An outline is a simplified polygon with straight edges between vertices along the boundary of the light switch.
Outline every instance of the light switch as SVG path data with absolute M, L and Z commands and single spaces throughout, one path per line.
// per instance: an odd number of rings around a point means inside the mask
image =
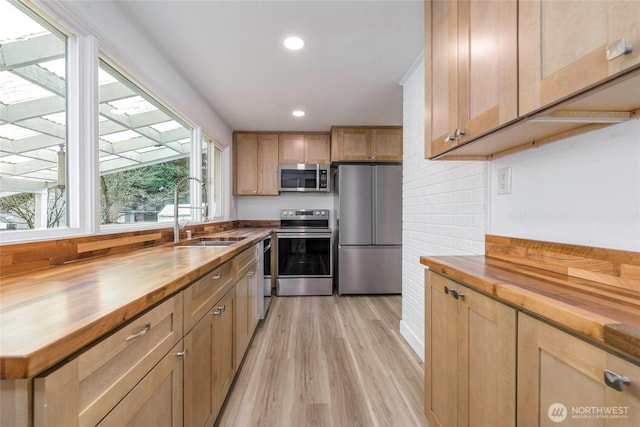
M 505 167 L 498 170 L 498 194 L 511 194 L 511 167 Z

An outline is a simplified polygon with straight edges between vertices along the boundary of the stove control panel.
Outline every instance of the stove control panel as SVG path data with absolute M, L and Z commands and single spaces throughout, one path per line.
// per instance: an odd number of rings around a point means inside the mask
M 282 209 L 280 212 L 280 218 L 283 219 L 329 219 L 329 211 L 324 209 Z

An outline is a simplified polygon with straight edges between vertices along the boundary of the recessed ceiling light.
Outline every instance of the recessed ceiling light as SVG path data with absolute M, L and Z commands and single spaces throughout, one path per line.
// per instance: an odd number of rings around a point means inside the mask
M 290 36 L 292 37 L 287 37 L 284 41 L 284 45 L 287 49 L 294 50 L 298 50 L 303 48 L 305 43 L 303 39 L 299 37 L 295 36 Z
M 305 116 L 305 112 L 301 110 L 294 110 L 292 113 L 293 116 L 297 117 L 301 117 Z

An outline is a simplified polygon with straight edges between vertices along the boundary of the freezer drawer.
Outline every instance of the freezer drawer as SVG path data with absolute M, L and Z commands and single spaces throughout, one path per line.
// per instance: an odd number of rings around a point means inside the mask
M 338 248 L 339 265 L 338 280 L 338 294 L 400 294 L 402 289 L 401 278 L 402 250 L 400 246 L 351 246 Z

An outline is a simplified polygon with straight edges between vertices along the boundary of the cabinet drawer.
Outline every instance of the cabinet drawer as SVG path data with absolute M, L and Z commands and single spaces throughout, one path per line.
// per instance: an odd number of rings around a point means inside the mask
M 240 278 L 245 275 L 247 271 L 248 271 L 252 268 L 252 264 L 257 261 L 259 256 L 258 251 L 258 245 L 255 245 L 250 248 L 246 250 L 234 258 L 234 262 L 236 266 L 236 277 Z
M 187 288 L 184 292 L 184 334 L 186 335 L 195 325 L 213 306 L 224 294 L 227 290 L 227 286 L 235 281 L 233 262 L 227 262 L 201 278 Z
M 183 310 L 182 294 L 178 294 L 145 314 L 129 322 L 116 332 L 51 373 L 34 379 L 34 425 L 58 426 L 62 427 L 96 425 L 169 351 L 182 337 Z

